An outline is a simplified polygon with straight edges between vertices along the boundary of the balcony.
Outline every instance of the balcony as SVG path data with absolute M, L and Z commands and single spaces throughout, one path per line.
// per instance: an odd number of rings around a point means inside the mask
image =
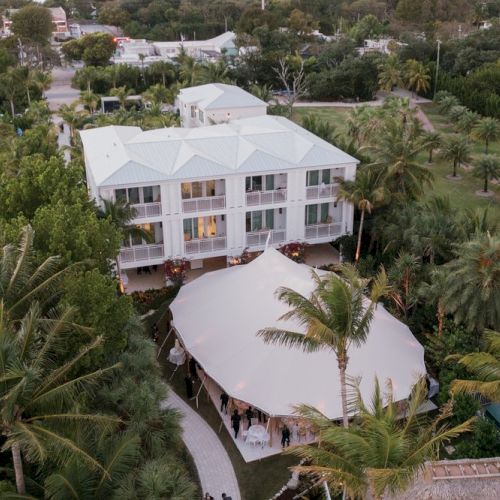
M 306 187 L 306 199 L 310 200 L 315 199 L 330 198 L 338 196 L 339 184 L 325 184 L 323 185 L 310 186 Z
M 134 204 L 130 207 L 136 211 L 135 219 L 154 217 L 162 216 L 162 210 L 160 202 L 154 202 L 152 203 Z
M 276 189 L 278 190 L 260 191 L 254 191 L 246 193 L 246 206 L 254 206 L 270 204 L 285 202 L 287 198 L 287 189 Z
M 225 208 L 225 195 L 221 195 L 217 196 L 213 196 L 187 199 L 182 200 L 182 208 L 184 213 L 194 213 L 208 211 L 219 210 Z
M 146 261 L 157 259 L 163 259 L 164 255 L 164 245 L 161 243 L 155 243 L 157 244 L 141 245 L 129 247 L 122 247 L 120 251 L 119 257 L 120 263 L 131 263 L 133 262 L 142 263 Z
M 286 229 L 278 229 L 270 231 L 266 230 L 255 232 L 246 232 L 246 246 L 251 247 L 256 247 L 265 246 L 269 233 L 271 233 L 270 238 L 270 244 L 274 244 L 281 243 L 286 240 Z
M 305 239 L 307 240 L 327 238 L 332 238 L 337 237 L 341 235 L 342 227 L 342 223 L 329 223 L 331 224 L 324 223 L 326 224 L 305 225 Z
M 200 239 L 196 239 L 190 240 L 185 242 L 185 255 L 191 255 L 218 252 L 226 249 L 226 236 L 221 236 L 219 237 L 213 237 Z

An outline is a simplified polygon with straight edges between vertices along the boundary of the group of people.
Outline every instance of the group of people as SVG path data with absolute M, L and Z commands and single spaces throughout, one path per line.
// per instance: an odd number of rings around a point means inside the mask
M 213 496 L 212 496 L 208 493 L 207 492 L 203 498 L 203 500 L 215 500 Z M 226 493 L 222 493 L 222 500 L 232 500 L 232 497 L 226 495 Z
M 136 271 L 137 275 L 141 275 L 142 273 L 151 275 L 151 270 L 150 266 L 144 266 L 142 267 L 137 267 Z M 152 266 L 154 272 L 156 272 L 158 268 L 157 264 Z

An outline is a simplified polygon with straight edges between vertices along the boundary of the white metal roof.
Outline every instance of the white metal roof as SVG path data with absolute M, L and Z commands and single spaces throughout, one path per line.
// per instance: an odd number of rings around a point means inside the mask
M 233 108 L 240 108 L 269 106 L 268 104 L 250 93 L 237 86 L 218 83 L 211 83 L 209 84 L 185 88 L 180 90 L 178 98 L 182 103 L 191 104 L 195 103 L 202 109 L 207 110 L 211 110 Z
M 190 48 L 215 47 L 220 49 L 224 47 L 234 46 L 234 41 L 236 37 L 235 32 L 229 31 L 210 39 L 204 40 L 192 40 L 152 42 L 155 47 L 162 48 L 178 47 L 181 46 L 185 48 Z
M 356 159 L 283 117 L 264 115 L 212 126 L 196 128 L 165 128 L 147 131 L 143 131 L 138 127 L 110 126 L 80 131 L 88 170 L 97 186 L 101 187 L 144 182 L 159 182 L 177 179 L 193 179 L 232 174 L 284 170 L 296 168 L 331 166 L 359 163 Z
M 306 296 L 310 295 L 315 286 L 312 277 L 312 268 L 303 264 L 297 264 L 270 247 L 263 254 L 247 265 L 233 267 L 209 273 L 182 287 L 178 295 L 171 305 L 174 325 L 187 349 L 196 359 L 207 373 L 231 396 L 246 402 L 274 416 L 293 415 L 293 405 L 308 404 L 317 408 L 331 419 L 339 419 L 342 415 L 338 369 L 335 354 L 326 350 L 314 353 L 305 353 L 300 349 L 266 344 L 255 332 L 267 327 L 277 327 L 300 332 L 305 330 L 297 323 L 278 319 L 289 310 L 288 306 L 276 298 L 275 291 L 282 286 L 288 287 Z M 350 346 L 347 372 L 349 376 L 362 378 L 360 388 L 364 398 L 369 399 L 373 391 L 374 376 L 378 377 L 381 384 L 391 378 L 396 401 L 406 399 L 418 377 L 426 373 L 423 347 L 415 338 L 408 327 L 378 305 L 375 311 L 366 343 L 359 347 Z M 326 271 L 316 271 L 325 276 Z

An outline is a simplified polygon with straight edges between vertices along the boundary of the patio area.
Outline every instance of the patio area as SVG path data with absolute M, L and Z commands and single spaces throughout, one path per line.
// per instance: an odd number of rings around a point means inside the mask
M 257 410 L 253 408 L 254 416 L 252 419 L 252 426 L 260 425 L 264 427 L 269 435 L 269 441 L 265 444 L 248 444 L 245 439 L 248 431 L 248 420 L 244 412 L 248 405 L 241 402 L 234 402 L 231 398 L 226 412 L 220 411 L 221 405 L 220 397 L 222 393 L 222 389 L 214 381 L 207 377 L 204 382 L 204 386 L 206 390 L 201 392 L 199 397 L 204 397 L 208 394 L 221 419 L 219 430 L 219 434 L 222 432 L 228 432 L 235 445 L 246 463 L 261 459 L 282 453 L 281 441 L 283 422 L 278 418 L 274 418 L 270 419 L 263 414 L 260 422 L 258 421 Z M 315 438 L 310 427 L 308 429 L 289 423 L 290 435 L 290 445 L 305 444 L 314 442 Z M 231 426 L 231 414 L 236 407 L 236 403 L 240 408 L 239 413 L 241 417 L 240 430 L 238 434 L 238 438 L 234 440 L 234 432 Z M 197 370 L 202 381 L 205 375 L 202 370 Z
M 312 267 L 319 267 L 332 264 L 339 264 L 339 253 L 331 244 L 327 243 L 311 245 L 305 248 L 305 263 Z

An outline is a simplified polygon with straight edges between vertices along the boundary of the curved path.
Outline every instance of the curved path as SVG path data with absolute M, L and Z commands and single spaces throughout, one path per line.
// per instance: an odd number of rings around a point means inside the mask
M 178 409 L 183 415 L 182 423 L 183 433 L 183 440 L 192 456 L 196 466 L 204 495 L 207 491 L 216 499 L 220 499 L 223 491 L 234 500 L 241 500 L 239 488 L 233 466 L 225 449 L 216 434 L 204 420 L 170 388 L 168 398 L 162 403 L 162 407 L 168 407 Z

